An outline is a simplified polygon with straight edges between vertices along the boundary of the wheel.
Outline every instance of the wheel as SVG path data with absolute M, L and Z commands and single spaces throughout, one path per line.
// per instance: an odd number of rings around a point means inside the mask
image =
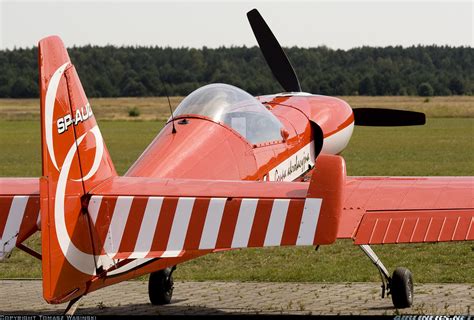
M 407 308 L 411 307 L 413 303 L 413 281 L 412 274 L 409 269 L 405 268 L 399 267 L 393 273 L 391 281 L 391 293 L 393 305 L 398 309 Z
M 173 269 L 170 267 L 150 274 L 148 290 L 150 302 L 154 305 L 159 305 L 170 304 L 173 292 L 173 277 L 172 275 Z

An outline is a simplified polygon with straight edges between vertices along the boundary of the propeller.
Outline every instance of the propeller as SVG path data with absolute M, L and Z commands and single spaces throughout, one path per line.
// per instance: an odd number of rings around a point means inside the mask
M 274 35 L 257 9 L 253 9 L 247 13 L 247 17 L 260 48 L 263 55 L 274 76 L 286 92 L 302 92 L 301 87 L 297 76 L 288 58 Z M 424 113 L 410 111 L 378 108 L 354 108 L 355 125 L 366 126 L 403 126 L 422 125 L 426 122 Z
M 282 48 L 263 18 L 256 8 L 247 13 L 248 20 L 264 57 L 274 76 L 286 92 L 302 92 L 301 87 L 296 74 L 290 62 Z
M 353 108 L 354 117 L 354 121 L 355 125 L 364 126 L 402 126 L 423 125 L 426 123 L 425 114 L 420 112 L 409 111 L 392 109 L 374 108 Z

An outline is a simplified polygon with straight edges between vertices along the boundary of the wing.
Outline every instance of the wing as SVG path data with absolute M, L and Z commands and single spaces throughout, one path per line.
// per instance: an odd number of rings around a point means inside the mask
M 353 238 L 355 244 L 376 244 L 455 241 L 474 240 L 474 177 L 347 177 L 345 191 L 343 210 L 337 237 L 342 238 Z
M 14 247 L 20 244 L 32 234 L 38 230 L 39 220 L 39 211 L 40 207 L 39 200 L 39 180 L 36 178 L 0 178 L 0 260 L 7 258 Z

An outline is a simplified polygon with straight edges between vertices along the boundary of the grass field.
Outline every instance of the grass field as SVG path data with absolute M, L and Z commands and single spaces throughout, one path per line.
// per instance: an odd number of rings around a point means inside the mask
M 428 119 L 427 126 L 403 128 L 371 128 L 357 127 L 349 147 L 343 152 L 349 175 L 474 175 L 474 119 L 467 114 L 459 119 L 448 113 L 447 118 L 439 118 L 435 115 Z M 283 281 L 379 281 L 379 276 L 376 270 L 358 247 L 352 245 L 350 241 L 338 241 L 335 245 L 321 247 L 316 253 L 312 248 L 287 248 L 249 249 L 210 255 L 180 265 L 175 275 L 177 279 L 205 280 L 209 279 L 230 280 Z M 474 243 L 451 243 L 373 246 L 390 271 L 397 266 L 405 266 L 411 269 L 417 282 L 474 282 Z M 39 124 L 38 120 L 16 121 L 6 121 L 4 115 L 0 114 L 0 176 L 38 176 L 40 172 L 40 153 Z M 100 113 L 94 107 L 104 138 L 119 173 L 123 173 L 132 164 L 162 127 L 164 121 L 110 121 L 110 109 Z M 23 277 L 41 277 L 41 266 L 39 262 L 16 249 L 10 259 L 0 265 L 0 278 Z M 400 104 L 411 103 L 400 98 L 387 99 L 374 98 L 350 104 L 377 105 L 387 107 L 396 107 Z M 464 111 L 473 111 L 474 99 L 467 97 L 468 102 L 450 100 L 445 103 L 455 105 Z M 125 110 L 141 99 L 129 99 L 127 104 L 120 99 L 121 108 Z M 39 236 L 29 241 L 33 247 L 40 248 Z M 5 101 L 0 101 L 0 113 L 6 109 Z M 17 105 L 17 115 L 22 109 L 23 101 Z M 434 103 L 439 98 L 432 98 L 428 103 Z M 452 107 L 453 112 L 458 115 L 456 107 Z M 179 97 L 172 100 L 177 103 Z
M 340 98 L 346 101 L 353 107 L 371 107 L 394 108 L 410 110 L 414 110 L 426 113 L 428 117 L 444 118 L 463 117 L 474 117 L 474 96 L 429 97 L 431 98 L 406 96 L 386 97 L 348 96 Z M 168 103 L 166 98 L 162 97 L 147 97 L 145 98 L 100 98 L 90 99 L 95 115 L 100 120 L 130 120 L 134 121 L 141 120 L 166 120 L 170 116 Z M 0 99 L 0 119 L 5 120 L 35 120 L 39 119 L 39 99 Z M 128 111 L 134 107 L 138 108 L 141 114 L 137 117 L 130 117 Z M 171 97 L 171 104 L 174 109 L 184 97 Z

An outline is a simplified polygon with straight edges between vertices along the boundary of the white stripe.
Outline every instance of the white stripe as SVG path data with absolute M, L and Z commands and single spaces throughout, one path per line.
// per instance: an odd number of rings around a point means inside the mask
M 179 250 L 168 250 L 164 252 L 163 252 L 160 257 L 163 258 L 169 258 L 178 257 L 182 255 L 183 251 Z
M 354 127 L 354 122 L 353 122 L 345 128 L 323 139 L 323 146 L 321 152 L 323 154 L 338 154 L 345 149 L 351 138 Z
M 92 196 L 89 203 L 88 208 L 89 215 L 92 221 L 92 224 L 95 225 L 97 220 L 98 214 L 103 196 Z
M 314 241 L 315 234 L 318 220 L 319 216 L 322 199 L 311 198 L 307 198 L 305 202 L 303 213 L 296 245 L 312 245 Z
M 145 259 L 138 259 L 134 260 L 127 264 L 114 270 L 110 271 L 107 272 L 107 276 L 110 276 L 120 274 L 128 271 L 141 265 L 153 260 L 153 258 L 149 258 Z
M 15 196 L 12 201 L 11 207 L 10 208 L 2 237 L 0 240 L 0 259 L 5 257 L 16 245 L 16 240 L 25 211 L 26 206 L 29 196 Z
M 201 239 L 199 249 L 211 249 L 215 248 L 219 230 L 227 198 L 212 198 L 210 201 L 203 230 Z
M 77 147 L 88 133 L 85 133 L 77 139 L 77 142 L 72 144 L 66 156 L 59 174 L 54 201 L 54 220 L 57 238 L 61 251 L 64 256 L 73 267 L 83 273 L 90 275 L 95 275 L 97 267 L 94 261 L 103 261 L 102 256 L 95 260 L 93 255 L 84 252 L 77 248 L 70 237 L 66 224 L 66 215 L 65 208 L 66 190 L 69 174 L 73 159 L 76 154 Z
M 103 137 L 102 139 L 101 133 L 98 126 L 94 126 L 89 132 L 93 133 L 95 140 L 96 149 L 94 157 L 94 160 L 90 170 L 86 175 L 82 177 L 82 181 L 86 181 L 93 177 L 98 170 L 103 158 L 104 146 Z
M 167 251 L 181 251 L 183 248 L 191 215 L 193 209 L 195 198 L 181 197 L 180 196 L 177 206 L 167 246 Z
M 44 122 L 45 138 L 48 152 L 52 162 L 55 168 L 59 170 L 56 161 L 53 144 L 53 134 L 52 130 L 53 126 L 53 118 L 55 102 L 58 88 L 61 79 L 66 67 L 70 64 L 66 62 L 56 70 L 49 80 L 48 86 L 46 90 L 45 101 L 45 109 Z
M 39 231 L 40 229 L 41 231 L 41 209 L 40 211 L 39 209 L 38 216 L 36 223 Z
M 118 252 L 123 234 L 133 199 L 133 196 L 119 196 L 117 199 L 111 222 L 108 231 L 104 247 L 105 251 L 109 256 L 113 256 Z
M 252 227 L 256 209 L 258 201 L 258 199 L 242 199 L 235 230 L 232 243 L 230 248 L 242 248 L 247 247 Z
M 269 222 L 265 239 L 264 246 L 278 246 L 281 244 L 281 240 L 283 233 L 286 219 L 289 205 L 290 201 L 289 199 L 275 199 L 273 205 Z
M 150 251 L 155 234 L 156 227 L 160 213 L 164 197 L 149 197 L 141 225 L 134 252 L 129 258 L 142 258 L 146 256 Z

